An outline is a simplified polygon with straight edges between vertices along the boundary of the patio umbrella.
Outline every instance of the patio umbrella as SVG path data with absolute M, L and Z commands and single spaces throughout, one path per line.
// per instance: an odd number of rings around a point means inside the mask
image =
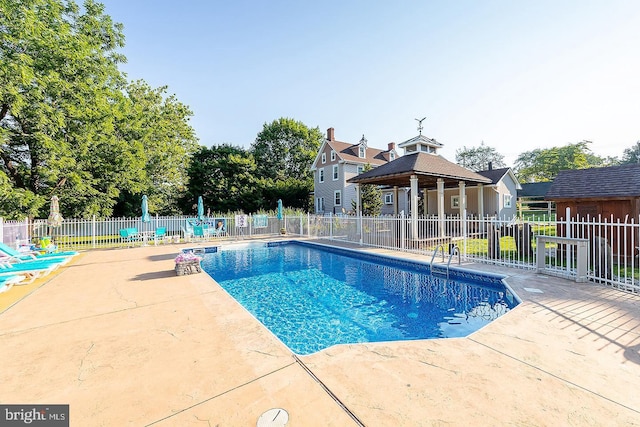
M 151 222 L 151 217 L 148 210 L 148 199 L 146 195 L 143 195 L 142 200 L 142 207 L 141 205 L 142 213 L 141 220 L 143 223 L 147 223 Z
M 280 220 L 284 219 L 283 218 L 283 208 L 282 201 L 280 198 L 278 201 L 277 214 L 277 218 Z
M 197 210 L 197 219 L 201 221 L 204 219 L 204 207 L 202 195 L 198 197 Z
M 63 218 L 59 211 L 59 201 L 58 197 L 54 195 L 51 199 L 50 208 L 50 212 L 47 221 L 47 223 L 50 228 L 50 232 L 51 234 L 51 229 L 59 227 L 63 223 Z

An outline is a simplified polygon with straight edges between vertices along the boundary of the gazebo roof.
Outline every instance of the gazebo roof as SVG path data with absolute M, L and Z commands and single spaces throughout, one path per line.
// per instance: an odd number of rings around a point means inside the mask
M 461 180 L 468 184 L 489 184 L 493 181 L 488 178 L 449 161 L 438 155 L 419 152 L 403 156 L 369 171 L 358 175 L 347 181 L 352 183 L 384 185 L 404 187 L 409 186 L 411 175 L 417 175 L 419 187 L 424 188 L 435 187 L 438 179 L 443 179 L 446 187 L 456 186 Z

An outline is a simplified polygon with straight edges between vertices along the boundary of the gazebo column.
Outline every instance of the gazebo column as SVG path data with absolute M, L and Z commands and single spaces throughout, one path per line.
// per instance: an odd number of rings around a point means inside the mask
M 459 203 L 461 227 L 461 232 L 463 237 L 467 236 L 466 235 L 466 190 L 464 181 L 459 181 Z
M 398 197 L 398 187 L 394 185 L 393 190 L 394 210 L 394 214 L 396 217 L 399 213 L 398 204 L 399 206 Z
M 428 189 L 424 187 L 422 195 L 423 199 L 423 217 L 425 217 L 426 218 L 428 214 Z
M 483 184 L 479 184 L 477 185 L 478 191 L 478 198 L 477 196 L 478 204 L 478 210 L 477 208 L 478 214 L 479 228 L 478 232 L 483 233 L 484 231 L 484 224 L 483 220 L 484 216 L 484 188 Z
M 411 191 L 411 236 L 414 240 L 418 238 L 418 190 L 418 177 L 415 175 L 411 175 L 410 181 Z
M 444 180 L 441 178 L 437 178 L 437 193 L 438 215 L 438 219 L 440 234 L 441 238 L 445 236 L 445 224 L 444 201 Z

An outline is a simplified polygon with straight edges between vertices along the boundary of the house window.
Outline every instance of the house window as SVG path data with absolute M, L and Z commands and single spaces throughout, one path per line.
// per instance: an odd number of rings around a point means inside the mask
M 394 152 L 390 152 L 390 159 L 392 162 L 395 158 L 395 154 Z
M 324 198 L 317 198 L 316 207 L 316 212 L 324 212 Z
M 335 161 L 336 157 L 336 155 L 335 151 L 332 150 L 331 153 L 331 161 Z
M 365 147 L 362 145 L 360 145 L 359 148 L 359 157 L 361 158 L 365 158 Z
M 451 208 L 459 208 L 460 206 L 460 200 L 458 195 L 451 197 Z
M 393 193 L 386 193 L 384 196 L 384 202 L 386 205 L 390 205 L 393 204 Z
M 337 206 L 341 206 L 341 192 L 340 190 L 336 190 L 334 193 L 334 205 Z
M 320 168 L 319 171 L 318 181 L 321 183 L 325 182 L 324 181 L 324 168 Z
M 321 160 L 323 165 L 324 164 L 326 163 L 326 153 L 322 153 Z
M 360 165 L 358 165 L 357 168 L 357 173 L 358 175 L 363 173 L 364 169 L 364 166 Z
M 339 165 L 333 165 L 333 181 L 338 180 L 339 175 L 338 166 Z
M 512 197 L 510 194 L 507 194 L 503 195 L 503 203 L 505 208 L 511 208 L 512 204 Z

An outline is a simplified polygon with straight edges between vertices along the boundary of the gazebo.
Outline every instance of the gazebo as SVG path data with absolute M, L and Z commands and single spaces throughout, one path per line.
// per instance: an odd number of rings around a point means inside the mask
M 466 186 L 476 186 L 478 193 L 478 202 L 477 212 L 480 217 L 484 216 L 483 185 L 492 183 L 490 179 L 479 174 L 447 160 L 436 153 L 442 144 L 421 134 L 398 145 L 405 150 L 405 155 L 371 170 L 351 178 L 347 182 L 355 183 L 358 195 L 357 208 L 359 213 L 361 204 L 359 185 L 364 184 L 370 184 L 393 187 L 394 191 L 394 213 L 398 211 L 398 188 L 410 187 L 410 213 L 412 238 L 418 238 L 418 198 L 420 189 L 437 189 L 437 199 L 440 236 L 444 236 L 445 232 L 444 223 L 445 216 L 444 209 L 444 189 L 457 186 L 459 190 L 459 206 L 461 218 L 466 218 Z

